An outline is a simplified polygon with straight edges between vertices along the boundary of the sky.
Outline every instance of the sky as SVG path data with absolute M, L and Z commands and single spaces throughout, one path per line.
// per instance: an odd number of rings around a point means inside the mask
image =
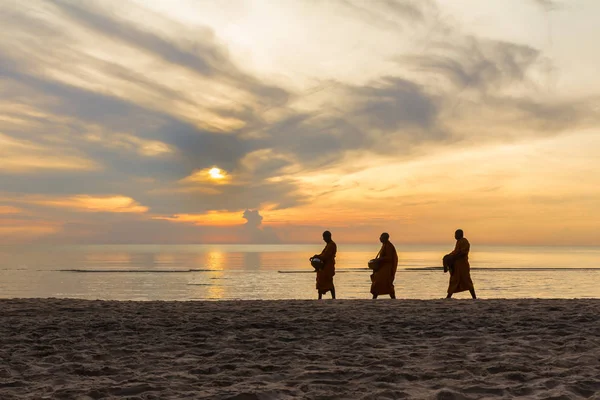
M 327 228 L 339 243 L 377 243 L 380 232 L 390 232 L 392 242 L 408 244 L 452 243 L 454 230 L 461 228 L 472 243 L 538 245 L 600 245 L 600 80 L 597 73 L 600 1 L 592 0 L 508 0 L 501 2 L 473 0 L 218 0 L 0 0 L 0 244 L 182 243 L 316 243 Z

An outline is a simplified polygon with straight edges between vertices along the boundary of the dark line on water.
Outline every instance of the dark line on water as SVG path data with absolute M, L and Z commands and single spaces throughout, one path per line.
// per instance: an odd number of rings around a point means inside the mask
M 211 272 L 215 271 L 217 272 L 222 270 L 191 269 L 183 270 L 138 270 L 134 269 L 126 270 L 113 270 L 109 269 L 103 270 L 94 269 L 96 270 L 78 269 L 61 269 L 59 270 L 53 270 L 60 272 L 86 273 L 179 273 L 202 272 Z
M 532 267 L 525 267 L 521 268 L 515 267 L 472 267 L 471 270 L 480 271 L 496 271 L 517 272 L 526 271 L 524 272 L 538 271 L 542 272 L 547 271 L 600 271 L 600 268 L 589 267 L 581 267 L 583 268 L 575 267 L 571 268 L 565 267 L 542 267 L 538 268 Z M 397 272 L 432 272 L 443 271 L 443 267 L 422 267 L 418 268 L 398 268 Z M 373 271 L 368 268 L 354 268 L 349 270 L 336 270 L 336 273 L 355 272 L 368 272 Z M 279 270 L 278 273 L 294 274 L 307 273 L 313 273 L 316 271 L 304 270 L 291 270 L 287 271 L 283 270 Z
M 506 271 L 510 272 L 527 271 L 600 271 L 600 268 L 594 267 L 571 267 L 573 268 L 565 267 L 538 267 L 540 268 L 532 267 L 471 267 L 470 270 L 487 271 Z M 398 269 L 398 271 L 442 271 L 444 267 L 424 267 L 420 268 L 410 268 Z
M 351 273 L 358 272 L 371 271 L 367 268 L 354 268 L 352 269 L 348 269 L 342 270 L 336 269 L 335 273 Z M 317 271 L 311 270 L 288 270 L 290 271 L 283 270 L 279 270 L 278 273 L 289 273 L 293 274 L 304 273 L 314 273 Z
M 219 285 L 207 283 L 189 283 L 186 285 L 193 286 L 210 286 L 219 287 L 223 285 Z

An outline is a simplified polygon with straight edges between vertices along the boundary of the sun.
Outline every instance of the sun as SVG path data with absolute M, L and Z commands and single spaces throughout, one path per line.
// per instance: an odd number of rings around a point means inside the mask
M 209 174 L 212 179 L 221 179 L 225 178 L 225 174 L 224 173 L 220 168 L 214 167 L 208 171 Z

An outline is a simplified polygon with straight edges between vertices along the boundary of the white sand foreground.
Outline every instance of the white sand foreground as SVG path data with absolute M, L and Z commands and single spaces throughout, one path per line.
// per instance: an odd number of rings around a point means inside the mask
M 0 300 L 0 399 L 292 399 L 390 399 L 403 398 L 426 399 L 569 399 L 600 398 L 600 300 L 491 300 L 409 301 L 401 300 L 186 302 L 120 302 L 42 299 Z

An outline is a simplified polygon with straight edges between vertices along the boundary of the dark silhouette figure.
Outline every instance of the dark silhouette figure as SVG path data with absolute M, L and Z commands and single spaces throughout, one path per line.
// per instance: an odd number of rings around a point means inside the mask
M 313 258 L 318 258 L 324 262 L 323 267 L 317 270 L 316 283 L 316 288 L 318 292 L 318 299 L 322 299 L 323 294 L 325 294 L 329 291 L 331 291 L 332 299 L 336 299 L 335 289 L 333 281 L 333 278 L 335 274 L 335 259 L 337 251 L 337 245 L 332 239 L 331 232 L 325 231 L 322 235 L 326 245 L 321 253 L 312 257 Z
M 444 269 L 450 271 L 450 276 L 448 289 L 446 298 L 451 298 L 452 294 L 468 290 L 474 300 L 476 296 L 473 283 L 470 276 L 470 265 L 468 260 L 468 256 L 470 249 L 470 244 L 466 238 L 464 238 L 464 232 L 459 228 L 455 233 L 456 244 L 454 251 L 453 251 L 444 257 Z
M 371 278 L 372 283 L 370 292 L 375 300 L 380 295 L 389 294 L 392 299 L 396 299 L 395 292 L 394 281 L 397 269 L 398 262 L 398 258 L 396 250 L 394 246 L 389 240 L 389 233 L 382 233 L 380 236 L 381 248 L 375 259 L 377 263 Z

